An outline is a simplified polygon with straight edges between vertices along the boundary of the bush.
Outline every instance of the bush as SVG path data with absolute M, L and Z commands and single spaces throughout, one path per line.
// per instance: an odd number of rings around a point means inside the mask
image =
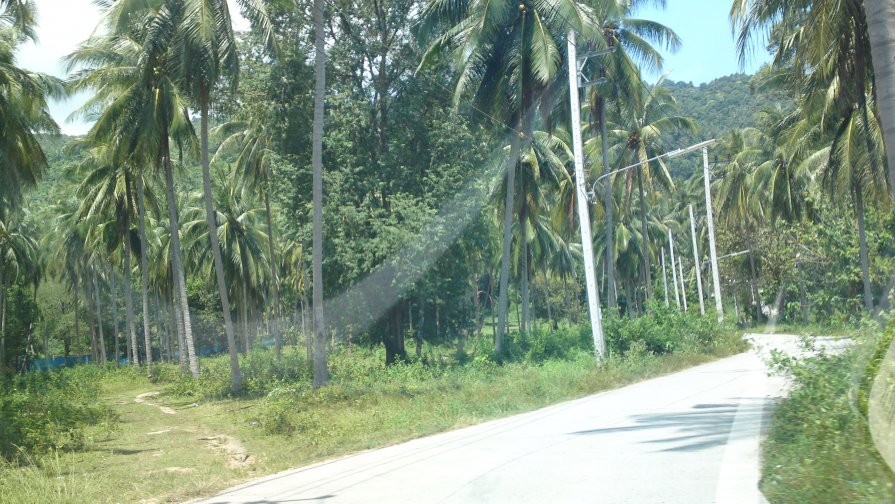
M 895 477 L 877 453 L 871 437 L 861 398 L 865 393 L 868 356 L 875 354 L 881 342 L 879 337 L 858 343 L 843 355 L 821 355 L 801 361 L 778 357 L 776 361 L 777 368 L 793 377 L 794 386 L 788 398 L 782 401 L 775 411 L 764 447 L 764 455 L 762 488 L 771 501 L 777 503 L 870 503 L 895 502 Z M 891 335 L 881 340 L 891 342 Z
M 27 453 L 43 453 L 58 449 L 74 449 L 82 447 L 85 440 L 84 427 L 104 423 L 111 425 L 116 418 L 110 407 L 97 401 L 99 390 L 99 378 L 109 373 L 109 367 L 83 366 L 75 369 L 65 369 L 48 373 L 31 373 L 21 376 L 7 376 L 2 378 L 2 391 L 0 395 L 0 456 L 13 460 L 23 451 Z
M 732 330 L 717 321 L 714 315 L 701 316 L 696 314 L 683 312 L 662 306 L 653 306 L 650 315 L 631 319 L 610 316 L 605 318 L 604 325 L 609 355 L 626 355 L 636 343 L 641 343 L 649 353 L 660 355 L 683 352 L 711 351 L 720 346 L 742 345 Z

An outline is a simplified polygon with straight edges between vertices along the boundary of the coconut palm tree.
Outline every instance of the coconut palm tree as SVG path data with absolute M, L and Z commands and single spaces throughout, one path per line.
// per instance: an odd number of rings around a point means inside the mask
M 212 90 L 222 78 L 227 77 L 234 88 L 238 83 L 239 64 L 235 36 L 227 0 L 188 0 L 184 1 L 166 0 L 158 18 L 166 26 L 152 34 L 152 42 L 167 51 L 180 63 L 174 68 L 180 89 L 194 100 L 200 112 L 200 151 L 203 179 L 203 198 L 216 277 L 222 308 L 228 344 L 235 343 L 235 336 L 230 313 L 230 308 L 214 210 L 209 155 L 209 108 Z M 276 52 L 276 44 L 273 34 L 273 28 L 264 3 L 260 0 L 238 0 L 237 4 L 250 21 L 261 33 L 266 45 L 272 52 Z M 237 357 L 231 349 L 231 361 Z M 231 363 L 231 367 L 237 368 L 239 363 Z
M 674 191 L 674 183 L 665 163 L 660 160 L 649 164 L 648 160 L 670 150 L 671 146 L 664 139 L 671 133 L 694 133 L 697 128 L 694 120 L 675 114 L 675 102 L 669 91 L 662 87 L 663 78 L 658 83 L 650 88 L 642 87 L 640 91 L 641 96 L 619 104 L 618 124 L 613 124 L 610 136 L 618 141 L 614 149 L 610 148 L 610 153 L 624 160 L 625 165 L 639 164 L 639 169 L 628 171 L 625 175 L 625 208 L 629 210 L 631 205 L 633 182 L 636 177 L 640 209 L 640 237 L 642 241 L 640 247 L 644 261 L 643 268 L 647 301 L 651 301 L 653 297 L 653 282 L 651 268 L 649 236 L 648 225 L 650 217 L 647 211 L 648 194 L 644 189 L 644 181 L 650 190 L 650 194 L 654 194 L 656 185 Z
M 640 66 L 652 72 L 663 69 L 663 57 L 653 44 L 657 45 L 673 52 L 679 49 L 681 42 L 676 32 L 657 22 L 632 17 L 635 11 L 648 3 L 664 6 L 664 1 L 655 2 L 640 0 L 588 0 L 587 4 L 593 7 L 599 26 L 589 45 L 596 49 L 612 51 L 597 63 L 586 65 L 582 71 L 591 81 L 604 83 L 592 86 L 588 98 L 588 106 L 591 112 L 590 126 L 594 135 L 599 135 L 601 156 L 599 157 L 604 173 L 610 173 L 610 163 L 606 108 L 607 103 L 627 103 L 636 99 L 642 99 L 644 85 L 640 73 Z M 605 236 L 609 242 L 613 242 L 614 219 L 612 198 L 614 177 L 610 177 L 604 182 L 603 195 L 603 210 L 605 214 Z M 615 257 L 610 255 L 605 258 L 607 275 L 612 281 L 608 282 L 608 306 L 613 310 L 618 302 L 615 290 Z M 612 254 L 615 247 L 606 247 L 605 253 Z
M 21 202 L 23 190 L 33 187 L 40 178 L 47 163 L 46 157 L 37 139 L 39 133 L 57 134 L 58 127 L 48 112 L 47 98 L 62 98 L 64 85 L 57 79 L 46 75 L 25 70 L 17 66 L 15 51 L 21 43 L 34 38 L 34 21 L 35 11 L 33 2 L 21 0 L 0 0 L 0 122 L 3 132 L 0 136 L 0 177 L 4 182 L 0 187 L 0 217 Z
M 274 241 L 273 222 L 270 199 L 270 175 L 273 153 L 271 146 L 272 127 L 270 123 L 262 118 L 269 115 L 263 112 L 247 121 L 233 121 L 216 128 L 215 133 L 224 137 L 212 163 L 213 165 L 222 154 L 232 150 L 238 151 L 235 164 L 238 176 L 247 182 L 249 188 L 260 189 L 264 202 L 267 227 L 267 239 L 269 273 L 274 305 L 271 314 L 273 323 L 276 358 L 281 357 L 282 335 L 279 319 L 281 307 L 280 303 L 278 265 Z
M 225 270 L 230 280 L 228 291 L 238 301 L 245 351 L 249 352 L 253 338 L 249 330 L 249 310 L 257 306 L 262 288 L 269 280 L 266 275 L 269 270 L 268 259 L 263 250 L 268 240 L 262 224 L 263 209 L 258 207 L 244 179 L 237 174 L 234 169 L 220 169 L 215 172 L 214 198 L 216 221 L 220 223 L 218 230 Z M 194 204 L 184 213 L 184 228 L 185 240 L 189 243 L 188 250 L 192 261 L 203 274 L 211 274 L 215 263 L 209 257 L 207 230 L 204 219 L 195 210 L 201 206 Z M 197 203 L 200 198 L 194 195 L 193 200 Z
M 81 113 L 99 115 L 90 135 L 99 139 L 112 139 L 118 162 L 153 168 L 164 174 L 172 243 L 172 262 L 175 279 L 175 289 L 182 320 L 190 370 L 194 377 L 198 377 L 199 367 L 195 352 L 180 241 L 179 223 L 173 174 L 172 143 L 182 150 L 195 148 L 195 134 L 189 116 L 186 97 L 181 94 L 177 85 L 171 55 L 160 48 L 152 36 L 158 30 L 164 29 L 170 14 L 167 4 L 160 2 L 119 2 L 105 4 L 103 23 L 110 34 L 104 39 L 89 41 L 69 58 L 71 69 L 83 65 L 87 67 L 73 77 L 75 90 L 82 86 L 96 90 L 96 95 L 82 108 Z M 239 389 L 241 382 L 238 366 L 233 374 L 234 388 Z M 138 188 L 138 208 L 144 206 L 141 218 L 145 220 L 145 205 L 139 205 L 142 195 Z
M 137 349 L 137 337 L 133 304 L 133 296 L 130 278 L 131 273 L 132 239 L 131 229 L 136 211 L 136 205 L 132 195 L 132 174 L 129 166 L 116 164 L 110 158 L 111 150 L 107 145 L 87 143 L 90 153 L 82 165 L 87 173 L 77 192 L 82 201 L 77 215 L 84 221 L 99 224 L 107 220 L 114 234 L 110 248 L 115 249 L 120 245 L 123 249 L 123 272 L 125 288 L 126 328 L 132 350 L 132 363 L 139 366 L 140 360 Z M 151 344 L 148 330 L 144 333 L 146 353 L 145 361 L 149 369 L 152 365 Z M 101 234 L 104 226 L 92 226 Z M 149 322 L 144 320 L 144 327 Z
M 562 82 L 564 41 L 568 29 L 574 29 L 586 39 L 592 35 L 595 24 L 591 9 L 580 2 L 565 0 L 553 2 L 480 1 L 456 2 L 445 0 L 430 0 L 423 11 L 423 33 L 437 33 L 435 41 L 428 47 L 423 65 L 447 54 L 459 69 L 454 92 L 455 103 L 470 95 L 479 107 L 503 121 L 509 133 L 510 144 L 504 207 L 503 244 L 498 311 L 498 324 L 495 340 L 496 352 L 501 353 L 507 318 L 511 239 L 513 223 L 516 177 L 520 155 L 534 139 L 534 118 L 537 108 L 543 103 L 550 102 L 546 108 L 553 108 L 552 100 L 558 93 L 547 88 Z
M 23 227 L 21 221 L 14 217 L 9 217 L 0 220 L 0 368 L 6 365 L 6 327 L 7 293 L 8 288 L 17 282 L 28 283 L 34 283 L 39 282 L 40 274 L 40 263 L 38 255 L 38 246 L 35 240 L 29 236 L 29 231 Z

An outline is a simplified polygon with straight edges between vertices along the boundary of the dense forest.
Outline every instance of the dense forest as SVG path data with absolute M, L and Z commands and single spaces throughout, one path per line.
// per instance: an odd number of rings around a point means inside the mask
M 672 28 L 636 17 L 647 1 L 241 0 L 236 3 L 252 29 L 237 33 L 225 0 L 102 0 L 98 29 L 65 57 L 65 80 L 24 70 L 16 58 L 20 46 L 34 40 L 38 13 L 30 0 L 0 0 L 0 382 L 0 455 L 12 459 L 25 450 L 48 452 L 84 439 L 79 426 L 114 422 L 114 416 L 90 401 L 93 371 L 172 384 L 179 395 L 206 399 L 264 397 L 269 411 L 251 424 L 278 434 L 302 431 L 300 403 L 355 400 L 359 389 L 391 386 L 382 397 L 416 397 L 408 388 L 441 392 L 486 376 L 524 376 L 554 357 L 631 380 L 643 369 L 662 373 L 657 357 L 686 354 L 676 365 L 736 351 L 733 329 L 782 324 L 877 325 L 888 316 L 895 264 L 893 104 L 882 97 L 894 88 L 895 70 L 869 55 L 880 49 L 861 1 L 733 2 L 731 18 L 743 61 L 751 40 L 766 42 L 774 61 L 754 76 L 734 75 L 701 86 L 643 78 L 663 68 L 662 50 L 677 50 L 682 42 Z M 63 137 L 47 103 L 78 93 L 90 98 L 74 115 L 93 124 L 84 137 Z M 514 375 L 510 365 L 520 360 L 533 366 Z M 580 90 L 568 67 L 578 59 Z M 41 372 L 75 366 L 71 374 Z
M 763 87 L 751 75 L 735 74 L 696 86 L 691 83 L 668 81 L 663 83 L 674 97 L 679 107 L 695 120 L 699 126 L 701 135 L 706 138 L 723 138 L 731 133 L 756 125 L 762 112 L 779 108 L 791 113 L 795 106 L 795 99 L 792 93 L 785 90 Z
M 89 134 L 77 140 L 41 135 L 27 174 L 4 200 L 5 245 L 3 362 L 11 369 L 27 369 L 35 359 L 89 355 L 92 360 L 139 363 L 174 359 L 197 375 L 197 355 L 230 351 L 238 391 L 238 351 L 303 341 L 310 358 L 314 331 L 322 341 L 384 345 L 388 364 L 409 357 L 404 340 L 414 341 L 417 356 L 424 341 L 461 343 L 488 333 L 498 356 L 507 330 L 527 332 L 539 324 L 580 323 L 586 310 L 571 142 L 562 83 L 562 32 L 540 40 L 521 30 L 522 44 L 545 43 L 553 56 L 504 61 L 492 46 L 478 47 L 450 30 L 476 8 L 433 4 L 333 5 L 325 18 L 327 97 L 322 147 L 321 275 L 315 304 L 312 260 L 314 200 L 314 39 L 310 4 L 298 9 L 275 2 L 243 7 L 255 30 L 237 34 L 226 23 L 192 45 L 167 47 L 193 19 L 189 12 L 173 13 L 168 35 L 144 31 L 166 2 L 154 7 L 117 3 L 107 6 L 100 32 L 66 57 L 72 73 L 67 83 L 29 74 L 43 100 L 60 93 L 90 91 L 96 94 L 77 114 L 97 122 Z M 891 217 L 876 109 L 817 109 L 822 92 L 799 92 L 780 76 L 802 60 L 790 53 L 756 77 L 730 76 L 700 87 L 674 82 L 643 83 L 638 67 L 662 65 L 654 46 L 631 45 L 640 27 L 626 3 L 602 14 L 585 4 L 567 3 L 587 15 L 573 23 L 563 11 L 528 6 L 496 23 L 545 23 L 586 32 L 601 23 L 612 28 L 586 43 L 617 48 L 599 64 L 587 63 L 582 73 L 614 77 L 584 92 L 585 152 L 591 177 L 634 163 L 611 179 L 611 211 L 601 186 L 590 205 L 602 303 L 609 312 L 640 316 L 680 282 L 685 304 L 704 308 L 713 292 L 706 259 L 709 247 L 700 153 L 669 161 L 647 159 L 716 135 L 723 142 L 711 148 L 719 253 L 724 307 L 737 319 L 833 317 L 848 320 L 887 305 Z M 168 62 L 167 54 L 193 58 L 207 45 L 224 44 L 207 74 Z M 656 25 L 644 35 L 657 47 L 675 48 L 678 42 L 672 30 Z M 872 90 L 869 74 L 850 87 L 839 92 L 861 95 Z M 328 312 L 323 326 L 315 325 L 314 304 Z M 662 265 L 674 244 L 680 264 Z M 155 57 L 157 81 L 142 68 Z M 151 35 L 156 52 L 144 54 Z

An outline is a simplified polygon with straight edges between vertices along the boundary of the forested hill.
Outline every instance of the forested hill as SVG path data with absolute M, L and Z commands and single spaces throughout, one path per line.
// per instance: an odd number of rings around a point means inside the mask
M 755 126 L 758 113 L 762 110 L 779 106 L 793 108 L 792 100 L 780 92 L 753 91 L 750 87 L 751 75 L 736 74 L 717 79 L 709 83 L 697 86 L 691 83 L 667 81 L 663 85 L 670 90 L 678 102 L 680 113 L 696 120 L 701 129 L 700 138 L 721 138 L 732 130 Z

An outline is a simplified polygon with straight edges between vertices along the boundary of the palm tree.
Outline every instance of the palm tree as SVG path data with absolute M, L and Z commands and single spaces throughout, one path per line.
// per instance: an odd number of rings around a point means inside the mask
M 654 193 L 654 182 L 663 187 L 674 190 L 674 183 L 664 162 L 647 163 L 648 160 L 668 151 L 670 147 L 663 136 L 672 133 L 693 133 L 698 128 L 692 119 L 676 115 L 669 115 L 674 112 L 675 102 L 669 91 L 662 87 L 663 78 L 658 83 L 650 88 L 642 87 L 640 97 L 620 103 L 619 124 L 614 126 L 610 135 L 620 141 L 611 152 L 626 160 L 624 164 L 639 164 L 640 169 L 626 173 L 626 186 L 625 208 L 630 209 L 633 180 L 636 176 L 639 197 L 641 229 L 640 233 L 647 301 L 653 300 L 653 282 L 651 270 L 649 235 L 647 227 L 650 219 L 646 206 L 649 199 L 644 189 L 644 179 L 650 190 L 650 194 Z
M 592 87 L 589 97 L 591 114 L 591 128 L 599 134 L 602 166 L 605 174 L 610 172 L 610 165 L 606 109 L 607 102 L 624 103 L 641 97 L 644 84 L 641 79 L 639 65 L 650 71 L 660 71 L 663 66 L 663 59 L 659 51 L 651 44 L 660 45 L 673 52 L 680 48 L 681 42 L 673 30 L 659 23 L 631 17 L 635 11 L 648 3 L 664 6 L 664 1 L 655 2 L 642 0 L 592 0 L 586 3 L 593 6 L 599 25 L 598 32 L 590 44 L 597 49 L 612 50 L 602 61 L 600 65 L 588 65 L 583 70 L 592 81 L 605 83 Z M 604 182 L 603 201 L 603 210 L 605 214 L 605 235 L 608 242 L 614 242 L 613 183 L 614 177 L 610 177 Z M 609 254 L 605 259 L 609 281 L 608 303 L 611 310 L 617 306 L 617 294 L 615 290 L 615 256 L 611 255 L 615 247 L 607 247 L 604 253 Z
M 16 218 L 7 218 L 6 220 L 0 219 L 0 369 L 6 364 L 6 327 L 7 293 L 8 288 L 17 282 L 27 282 L 32 283 L 39 282 L 39 275 L 40 263 L 38 257 L 38 247 L 36 241 L 30 237 L 27 229 L 22 228 L 21 223 Z
M 103 139 L 112 138 L 119 162 L 161 170 L 164 175 L 171 234 L 171 249 L 175 296 L 179 306 L 190 370 L 194 377 L 198 377 L 199 367 L 195 352 L 180 241 L 179 221 L 173 175 L 172 142 L 182 150 L 195 148 L 195 136 L 189 116 L 186 99 L 180 92 L 175 79 L 175 61 L 158 39 L 171 22 L 171 6 L 161 0 L 150 2 L 119 2 L 105 5 L 103 22 L 111 35 L 90 41 L 70 57 L 70 67 L 88 66 L 74 77 L 75 89 L 81 86 L 97 90 L 96 96 L 83 107 L 81 114 L 95 114 L 101 110 L 90 136 Z M 237 391 L 241 385 L 238 363 L 233 372 L 233 385 Z M 145 222 L 145 208 L 141 217 Z
M 282 334 L 278 319 L 280 315 L 279 276 L 274 241 L 273 225 L 270 198 L 270 175 L 273 152 L 270 145 L 272 132 L 270 123 L 261 118 L 269 116 L 263 112 L 260 116 L 252 117 L 248 122 L 234 121 L 221 126 L 215 132 L 225 137 L 220 146 L 213 163 L 225 152 L 231 149 L 237 149 L 236 168 L 252 188 L 259 188 L 264 199 L 266 221 L 268 230 L 267 237 L 269 272 L 274 304 L 272 312 L 276 357 L 281 357 L 282 341 Z
M 576 30 L 586 39 L 593 32 L 594 20 L 591 9 L 574 0 L 559 0 L 555 2 L 519 2 L 504 0 L 498 2 L 431 0 L 423 10 L 424 32 L 438 31 L 439 35 L 426 52 L 423 65 L 442 55 L 451 55 L 459 71 L 454 93 L 455 104 L 470 93 L 479 107 L 497 117 L 506 125 L 510 138 L 509 158 L 507 171 L 503 229 L 503 249 L 495 349 L 500 355 L 507 321 L 511 239 L 517 167 L 521 153 L 529 150 L 520 143 L 530 144 L 534 137 L 534 115 L 539 104 L 551 100 L 557 93 L 547 88 L 562 82 L 564 39 L 568 28 Z
M 216 170 L 214 189 L 216 221 L 220 223 L 218 230 L 225 270 L 231 280 L 227 290 L 238 300 L 245 350 L 249 352 L 252 340 L 249 329 L 249 308 L 255 306 L 260 296 L 261 288 L 268 280 L 264 275 L 269 269 L 262 245 L 267 242 L 267 234 L 262 230 L 261 219 L 262 209 L 257 207 L 245 182 L 233 169 Z M 195 212 L 201 205 L 192 205 L 184 213 L 184 235 L 192 261 L 203 274 L 212 274 L 213 262 L 208 259 L 207 230 L 204 219 Z M 199 197 L 193 197 L 198 202 Z
M 0 0 L 0 122 L 3 132 L 0 136 L 0 156 L 3 160 L 0 170 L 0 177 L 4 182 L 0 187 L 0 219 L 10 207 L 17 206 L 21 201 L 23 190 L 34 186 L 40 178 L 47 162 L 45 155 L 37 139 L 37 133 L 58 134 L 58 127 L 49 113 L 47 102 L 48 97 L 61 98 L 63 94 L 63 85 L 58 79 L 19 68 L 15 56 L 16 49 L 22 42 L 34 39 L 34 3 L 22 0 Z
M 229 347 L 235 346 L 235 336 L 232 321 L 214 210 L 209 155 L 209 108 L 212 90 L 222 77 L 229 77 L 233 87 L 238 83 L 238 57 L 235 38 L 228 3 L 224 0 L 160 0 L 164 5 L 157 11 L 156 18 L 161 29 L 155 30 L 150 34 L 148 42 L 158 50 L 169 55 L 179 62 L 173 68 L 179 87 L 198 104 L 200 115 L 200 153 L 203 177 L 204 204 L 218 287 Z M 273 28 L 262 0 L 238 0 L 238 5 L 254 26 L 260 30 L 269 49 L 275 51 Z M 238 359 L 235 349 L 231 349 L 231 362 L 234 394 L 241 386 L 235 378 L 238 374 Z
M 98 223 L 105 219 L 110 220 L 115 235 L 113 247 L 117 249 L 119 242 L 123 249 L 123 272 L 125 288 L 126 326 L 132 351 L 133 365 L 140 365 L 133 304 L 133 296 L 130 278 L 131 272 L 132 241 L 131 228 L 135 212 L 135 204 L 132 194 L 132 175 L 128 166 L 117 165 L 110 159 L 111 149 L 106 145 L 91 145 L 90 153 L 83 166 L 89 170 L 77 191 L 82 201 L 78 216 L 88 222 Z M 144 331 L 146 354 L 145 361 L 149 370 L 152 366 L 151 343 L 149 332 Z M 144 320 L 144 327 L 148 325 L 148 321 Z

